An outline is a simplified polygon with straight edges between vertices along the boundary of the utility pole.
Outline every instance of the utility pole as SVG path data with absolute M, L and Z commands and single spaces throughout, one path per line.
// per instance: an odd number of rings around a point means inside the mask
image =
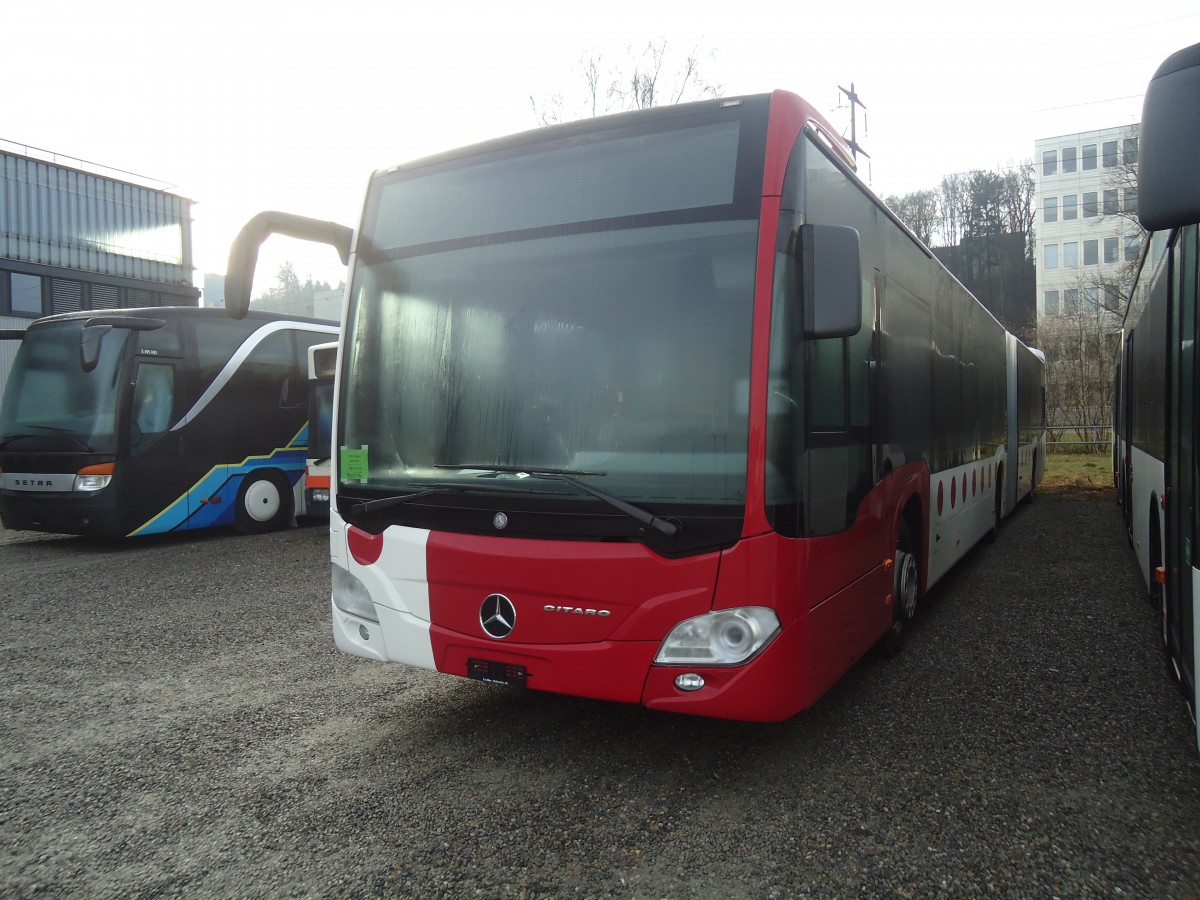
M 851 86 L 849 90 L 839 85 L 839 90 L 847 96 L 851 104 L 851 135 L 848 144 L 856 161 L 858 153 L 870 159 L 870 155 L 859 145 L 856 139 L 856 107 L 861 106 L 865 112 L 866 107 L 861 101 L 855 90 L 854 82 L 851 82 Z

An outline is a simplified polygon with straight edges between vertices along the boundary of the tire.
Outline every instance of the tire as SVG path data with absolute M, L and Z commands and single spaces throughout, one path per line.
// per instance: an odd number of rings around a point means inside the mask
M 893 570 L 893 622 L 883 639 L 882 648 L 887 657 L 894 657 L 902 650 L 906 641 L 910 622 L 915 614 L 919 590 L 919 568 L 909 525 L 903 520 L 900 526 Z
M 294 499 L 291 484 L 284 475 L 276 470 L 265 470 L 245 475 L 237 496 L 235 514 L 235 528 L 244 534 L 257 534 L 280 529 L 286 526 L 294 516 Z
M 1038 461 L 1037 452 L 1035 449 L 1033 456 L 1030 474 L 1030 490 L 1022 500 L 1024 504 L 1028 505 L 1033 503 L 1035 490 L 1034 480 L 1036 476 L 1036 470 Z
M 1002 492 L 1001 483 L 998 479 L 995 487 L 994 498 L 993 523 L 990 529 L 985 536 L 984 540 L 988 544 L 995 543 L 1001 523 L 1002 501 Z

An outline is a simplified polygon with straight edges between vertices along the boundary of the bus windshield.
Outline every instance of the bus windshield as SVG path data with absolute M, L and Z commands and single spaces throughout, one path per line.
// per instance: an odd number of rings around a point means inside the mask
M 76 319 L 31 327 L 26 333 L 13 363 L 0 410 L 0 447 L 12 450 L 117 453 L 117 416 L 124 351 L 131 332 L 116 328 L 103 336 L 97 366 L 90 372 L 83 371 L 80 364 L 80 344 L 84 319 Z
M 557 469 L 627 501 L 686 516 L 686 505 L 720 506 L 736 516 L 745 502 L 751 335 L 758 206 L 737 200 L 739 134 L 737 121 L 658 134 L 575 142 L 554 150 L 471 160 L 466 166 L 375 186 L 364 231 L 372 246 L 359 254 L 348 325 L 340 442 L 342 483 L 404 492 L 456 479 L 459 486 L 488 472 L 510 485 L 522 475 Z

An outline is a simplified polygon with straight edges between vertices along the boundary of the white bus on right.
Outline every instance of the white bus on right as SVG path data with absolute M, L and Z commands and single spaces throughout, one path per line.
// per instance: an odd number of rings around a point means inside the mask
M 1140 135 L 1138 217 L 1150 233 L 1122 327 L 1117 372 L 1113 452 L 1118 498 L 1155 614 L 1160 619 L 1163 648 L 1196 722 L 1198 653 L 1200 642 L 1200 420 L 1195 408 L 1200 394 L 1200 364 L 1197 359 L 1200 331 L 1198 272 L 1200 265 L 1200 164 L 1196 163 L 1200 136 L 1200 43 L 1168 56 L 1151 79 L 1145 95 Z

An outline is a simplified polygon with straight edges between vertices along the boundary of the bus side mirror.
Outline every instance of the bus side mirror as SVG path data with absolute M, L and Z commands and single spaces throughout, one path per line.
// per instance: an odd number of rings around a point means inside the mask
M 137 331 L 153 331 L 165 326 L 166 321 L 162 319 L 132 316 L 103 316 L 86 319 L 81 332 L 80 343 L 80 366 L 82 371 L 86 373 L 93 371 L 97 364 L 104 336 L 115 328 L 119 328 Z
M 811 339 L 847 337 L 857 334 L 862 326 L 861 272 L 859 233 L 853 228 L 845 226 L 807 224 L 800 227 L 801 286 L 805 337 Z
M 112 330 L 112 326 L 105 324 L 93 324 L 89 322 L 82 329 L 80 340 L 80 367 L 83 372 L 88 373 L 93 371 L 97 365 L 102 342 L 105 335 Z
M 1143 227 L 1151 231 L 1168 229 L 1200 221 L 1200 167 L 1196 163 L 1197 149 L 1200 145 L 1200 44 L 1195 44 L 1171 55 L 1161 64 L 1148 85 L 1144 100 L 1139 141 L 1138 177 L 1138 217 Z
M 330 245 L 337 251 L 343 264 L 348 264 L 353 233 L 352 229 L 338 224 L 276 211 L 266 211 L 256 215 L 242 228 L 231 246 L 225 281 L 225 307 L 228 315 L 236 320 L 244 318 L 249 308 L 251 290 L 260 246 L 269 235 L 276 234 Z

